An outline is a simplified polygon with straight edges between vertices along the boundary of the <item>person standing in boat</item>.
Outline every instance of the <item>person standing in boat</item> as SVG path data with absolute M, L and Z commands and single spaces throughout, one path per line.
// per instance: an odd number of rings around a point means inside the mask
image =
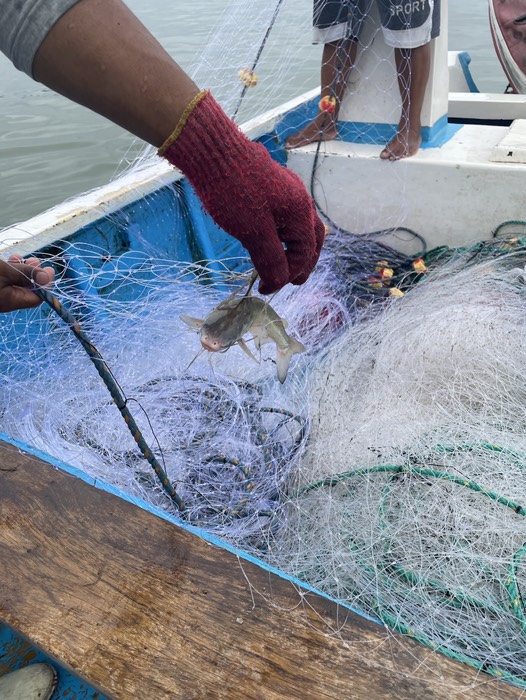
M 312 122 L 286 140 L 286 148 L 291 149 L 321 140 L 336 139 L 338 115 L 350 71 L 355 61 L 359 39 L 364 21 L 371 9 L 373 1 L 377 3 L 385 42 L 394 49 L 401 101 L 401 115 L 396 134 L 381 152 L 380 157 L 387 160 L 395 160 L 414 155 L 421 145 L 421 115 L 431 62 L 431 40 L 439 36 L 440 24 L 440 0 L 314 0 L 313 13 L 313 42 L 324 44 L 321 71 L 321 96 L 319 113 Z
M 159 149 L 158 153 L 183 172 L 197 193 L 204 207 L 219 226 L 242 243 L 248 252 L 260 277 L 259 292 L 269 294 L 289 283 L 304 284 L 316 264 L 324 241 L 325 228 L 305 187 L 297 175 L 274 161 L 263 146 L 249 140 L 225 113 L 207 90 L 200 90 L 121 0 L 0 0 L 0 48 L 16 67 L 60 94 L 99 113 Z

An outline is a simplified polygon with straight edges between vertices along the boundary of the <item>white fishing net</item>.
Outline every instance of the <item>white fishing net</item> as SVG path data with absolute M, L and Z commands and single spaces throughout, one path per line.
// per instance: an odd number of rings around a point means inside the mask
M 524 613 L 526 520 L 524 404 L 526 388 L 524 377 L 526 292 L 522 258 L 511 256 L 465 266 L 469 256 L 432 273 L 405 296 L 382 309 L 374 318 L 349 327 L 312 372 L 309 396 L 311 423 L 309 442 L 289 495 L 288 520 L 270 549 L 271 560 L 285 570 L 434 647 L 477 662 L 480 667 L 524 681 L 525 637 Z
M 318 166 L 327 142 L 313 156 L 311 189 L 331 226 L 321 262 L 305 286 L 282 289 L 269 303 L 286 322 L 286 332 L 308 349 L 293 356 L 285 383 L 277 381 L 275 342 L 258 349 L 245 337 L 257 363 L 236 346 L 223 353 L 200 354 L 199 336 L 180 319 L 181 313 L 202 319 L 231 293 L 246 293 L 248 261 L 229 258 L 201 263 L 176 261 L 169 243 L 195 224 L 178 185 L 169 191 L 169 203 L 151 199 L 151 214 L 163 236 L 165 250 L 131 219 L 109 217 L 98 243 L 59 241 L 40 252 L 58 271 L 55 293 L 103 356 L 145 438 L 185 505 L 178 513 L 125 425 L 106 387 L 69 327 L 50 308 L 2 316 L 0 329 L 3 387 L 0 397 L 0 431 L 222 537 L 315 588 L 443 652 L 526 687 L 525 587 L 526 519 L 526 433 L 523 420 L 526 395 L 526 245 L 518 234 L 461 250 L 426 251 L 422 236 L 397 226 L 409 204 L 404 196 L 405 168 L 398 168 L 399 204 L 377 233 L 350 232 L 332 223 Z M 293 0 L 261 5 L 237 1 L 231 4 L 193 71 L 197 82 L 210 89 L 238 123 L 299 93 L 294 77 L 295 45 L 311 40 L 311 14 Z M 317 111 L 318 98 L 280 131 L 279 120 L 269 142 L 279 143 L 311 122 Z M 377 141 L 372 123 L 364 125 L 363 139 Z M 247 87 L 237 75 L 246 70 L 256 86 Z M 321 49 L 313 61 L 313 71 L 319 72 Z M 400 107 L 393 109 L 391 123 L 398 123 Z M 110 241 L 112 230 L 126 233 Z
M 85 277 L 64 278 L 55 291 L 105 358 L 147 442 L 160 459 L 186 508 L 179 516 L 222 537 L 314 587 L 446 653 L 524 684 L 524 564 L 526 533 L 525 438 L 522 407 L 526 396 L 525 252 L 522 238 L 510 245 L 500 240 L 463 252 L 439 251 L 426 273 L 394 261 L 397 274 L 379 285 L 373 262 L 389 251 L 367 238 L 353 249 L 357 257 L 344 255 L 342 239 L 335 233 L 308 284 L 279 292 L 271 304 L 287 322 L 287 333 L 303 342 L 308 352 L 293 356 L 285 383 L 276 380 L 275 344 L 263 345 L 260 355 L 246 336 L 258 363 L 234 346 L 224 353 L 198 356 L 199 337 L 182 322 L 180 314 L 204 317 L 233 290 L 242 290 L 247 274 L 227 272 L 239 261 L 225 261 L 224 272 L 128 252 L 111 262 L 95 247 L 76 243 L 74 253 L 85 261 Z M 95 368 L 66 324 L 50 309 L 3 316 L 2 346 L 18 349 L 3 356 L 0 430 L 154 505 L 178 513 L 131 436 Z M 69 254 L 67 244 L 50 258 L 59 270 Z M 389 294 L 395 283 L 406 294 L 398 298 Z
M 259 352 L 251 345 L 256 362 L 236 347 L 208 358 L 199 354 L 199 335 L 186 327 L 179 314 L 204 317 L 233 290 L 242 290 L 243 276 L 204 267 L 156 259 L 135 253 L 120 256 L 113 267 L 95 247 L 76 245 L 75 256 L 82 254 L 85 278 L 77 271 L 73 282 L 64 275 L 55 292 L 106 361 L 146 439 L 164 465 L 185 505 L 186 519 L 242 541 L 255 530 L 259 535 L 271 526 L 272 512 L 279 507 L 279 494 L 306 437 L 307 412 L 298 399 L 305 394 L 305 373 L 292 371 L 283 387 L 276 379 L 275 344 L 264 344 Z M 19 347 L 17 353 L 4 356 L 1 430 L 93 475 L 169 509 L 173 508 L 125 425 L 107 389 L 68 326 L 51 310 L 2 316 L 4 347 Z M 310 349 L 316 347 L 335 318 L 340 325 L 348 313 L 336 298 L 318 299 L 308 287 L 280 293 L 274 308 L 289 321 L 288 332 L 294 336 L 298 330 Z M 65 253 L 48 258 L 59 268 L 71 263 Z M 110 296 L 97 293 L 111 287 Z M 213 274 L 217 284 L 209 283 Z

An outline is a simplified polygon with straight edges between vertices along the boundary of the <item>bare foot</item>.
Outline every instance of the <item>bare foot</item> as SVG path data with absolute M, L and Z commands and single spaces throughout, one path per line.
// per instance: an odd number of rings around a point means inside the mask
M 380 155 L 381 159 L 394 161 L 415 155 L 418 151 L 422 141 L 420 127 L 418 130 L 406 129 L 400 129 L 390 142 L 382 151 Z
M 285 146 L 286 149 L 294 149 L 314 142 L 334 139 L 337 135 L 337 128 L 333 116 L 321 111 L 314 120 L 298 132 L 290 136 L 286 139 Z

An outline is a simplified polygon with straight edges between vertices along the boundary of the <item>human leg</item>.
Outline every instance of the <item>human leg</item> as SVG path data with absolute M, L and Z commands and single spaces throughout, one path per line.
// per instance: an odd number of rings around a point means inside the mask
M 421 115 L 430 68 L 431 60 L 431 45 L 428 43 L 422 46 L 411 49 L 395 48 L 395 57 L 401 101 L 401 115 L 398 125 L 397 132 L 380 154 L 381 159 L 396 160 L 416 154 L 422 142 L 421 131 Z
M 286 148 L 295 148 L 316 141 L 334 139 L 337 135 L 337 119 L 349 74 L 356 57 L 358 39 L 370 0 L 314 0 L 313 9 L 313 43 L 323 43 L 321 70 L 321 90 L 320 109 L 314 120 L 298 132 L 289 137 L 286 142 Z M 324 99 L 330 111 L 323 109 Z
M 349 74 L 356 58 L 357 44 L 356 40 L 341 40 L 324 44 L 321 69 L 321 94 L 320 105 L 324 98 L 334 98 L 334 111 L 325 111 L 320 109 L 314 120 L 286 140 L 286 149 L 293 149 L 316 141 L 334 139 L 337 135 L 337 120 Z
M 431 40 L 439 35 L 440 23 L 440 0 L 418 0 L 411 2 L 402 3 L 397 0 L 378 0 L 382 27 L 386 43 L 394 48 L 396 66 L 401 102 L 401 113 L 396 134 L 382 151 L 380 157 L 387 160 L 395 160 L 414 155 L 421 145 L 421 116 L 431 64 Z

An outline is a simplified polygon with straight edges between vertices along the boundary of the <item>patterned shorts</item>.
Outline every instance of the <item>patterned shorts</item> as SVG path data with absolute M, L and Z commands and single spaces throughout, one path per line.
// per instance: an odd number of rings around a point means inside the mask
M 415 48 L 427 43 L 439 34 L 440 26 L 440 0 L 314 0 L 313 17 L 313 43 L 327 43 L 340 40 L 344 38 L 358 40 L 365 19 L 371 10 L 374 1 L 378 8 L 385 41 L 390 46 L 398 48 Z

